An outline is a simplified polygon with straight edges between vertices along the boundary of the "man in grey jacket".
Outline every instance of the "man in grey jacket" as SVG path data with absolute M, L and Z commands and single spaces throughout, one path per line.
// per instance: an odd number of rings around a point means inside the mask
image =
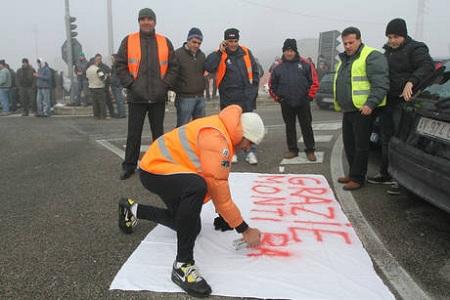
M 187 41 L 180 48 L 175 51 L 175 55 L 177 59 L 179 70 L 175 91 L 177 95 L 175 100 L 175 104 L 177 111 L 177 127 L 184 125 L 193 119 L 196 119 L 205 116 L 205 101 L 204 97 L 205 83 L 205 66 L 204 66 L 206 58 L 204 53 L 199 49 L 203 39 L 202 32 L 197 28 L 191 28 L 188 34 Z
M 378 51 L 362 43 L 360 30 L 350 26 L 343 31 L 341 35 L 345 51 L 339 55 L 340 61 L 336 67 L 334 100 L 336 110 L 343 110 L 342 129 L 345 153 L 349 164 L 349 172 L 347 176 L 338 178 L 339 183 L 346 184 L 342 187 L 346 190 L 355 190 L 361 188 L 366 179 L 369 151 L 370 137 L 375 116 L 375 108 L 386 105 L 386 95 L 389 88 L 389 73 L 386 57 Z
M 11 87 L 12 82 L 10 73 L 6 66 L 6 64 L 4 60 L 0 60 L 0 103 L 2 107 L 2 111 L 1 115 L 8 115 L 10 111 L 10 100 L 9 95 Z
M 49 117 L 51 112 L 50 98 L 51 80 L 51 72 L 49 67 L 47 63 L 41 59 L 37 59 L 38 68 L 38 72 L 33 75 L 37 78 L 36 84 L 37 88 L 37 100 L 36 98 L 37 106 L 37 117 Z

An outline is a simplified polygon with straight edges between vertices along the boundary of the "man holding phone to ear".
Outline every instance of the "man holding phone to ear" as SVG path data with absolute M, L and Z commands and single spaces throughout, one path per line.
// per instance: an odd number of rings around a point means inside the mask
M 216 81 L 220 97 L 220 110 L 230 105 L 236 104 L 242 107 L 243 112 L 252 112 L 256 107 L 256 98 L 258 93 L 259 79 L 259 73 L 257 65 L 251 51 L 247 48 L 239 44 L 239 30 L 234 28 L 230 28 L 224 31 L 224 41 L 221 42 L 218 50 L 210 54 L 206 60 L 205 69 L 210 73 L 216 73 Z M 246 161 L 253 165 L 259 163 L 255 154 L 256 149 L 254 147 L 246 153 Z M 237 157 L 233 156 L 233 162 L 237 162 Z

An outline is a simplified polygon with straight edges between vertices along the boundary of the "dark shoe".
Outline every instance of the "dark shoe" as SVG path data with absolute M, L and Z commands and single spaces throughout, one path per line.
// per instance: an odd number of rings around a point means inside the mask
M 180 287 L 190 295 L 198 298 L 208 297 L 212 292 L 211 288 L 208 284 L 205 279 L 203 279 L 194 263 L 185 263 L 178 267 L 177 266 L 177 262 L 174 262 L 171 279 L 176 284 Z
M 339 182 L 337 183 L 341 183 L 343 184 L 347 183 L 351 181 L 350 177 L 346 176 L 342 176 L 344 177 L 339 177 L 337 181 Z
M 123 198 L 119 201 L 119 208 L 118 223 L 119 227 L 122 231 L 123 232 L 127 234 L 131 234 L 136 226 L 138 221 L 136 216 L 132 213 L 131 207 L 135 204 L 137 204 L 136 202 L 131 199 Z
M 284 158 L 286 159 L 290 159 L 294 158 L 298 156 L 298 152 L 291 151 L 287 151 L 289 152 L 284 153 Z
M 358 183 L 354 181 L 350 180 L 350 181 L 346 183 L 343 187 L 344 190 L 351 191 L 359 189 L 362 187 L 362 184 Z
M 315 156 L 315 152 L 311 151 L 313 152 L 308 152 L 307 151 L 306 156 L 309 161 L 316 161 L 317 159 L 316 154 Z
M 401 189 L 400 185 L 396 182 L 394 181 L 390 188 L 387 190 L 387 194 L 394 196 L 400 195 L 401 193 Z
M 394 181 L 392 178 L 392 177 L 379 174 L 376 175 L 372 177 L 368 177 L 367 181 L 372 184 L 378 184 L 391 185 L 395 182 Z
M 27 111 L 26 113 L 22 113 L 22 116 L 29 116 L 29 113 Z
M 125 180 L 131 177 L 135 172 L 134 168 L 129 170 L 122 170 L 121 174 L 120 175 L 120 180 Z

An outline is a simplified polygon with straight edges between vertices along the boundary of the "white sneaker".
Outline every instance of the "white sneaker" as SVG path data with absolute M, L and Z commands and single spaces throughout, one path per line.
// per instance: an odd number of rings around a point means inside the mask
M 232 158 L 231 162 L 234 163 L 238 163 L 238 159 L 236 154 L 235 153 L 232 157 Z
M 257 157 L 256 156 L 253 152 L 249 152 L 247 155 L 246 160 L 250 165 L 254 165 L 258 163 Z

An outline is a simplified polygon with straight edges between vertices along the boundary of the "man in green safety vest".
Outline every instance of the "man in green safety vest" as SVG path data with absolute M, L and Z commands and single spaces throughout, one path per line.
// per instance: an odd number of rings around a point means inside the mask
M 389 74 L 387 60 L 382 53 L 362 43 L 360 29 L 353 27 L 348 27 L 342 32 L 341 36 L 345 51 L 339 54 L 340 61 L 337 65 L 334 83 L 334 100 L 335 110 L 343 112 L 342 129 L 345 154 L 349 165 L 348 175 L 338 178 L 338 182 L 343 183 L 344 190 L 355 190 L 361 188 L 366 180 L 367 166 L 369 154 L 370 139 L 376 108 L 386 104 L 386 95 L 389 88 Z

